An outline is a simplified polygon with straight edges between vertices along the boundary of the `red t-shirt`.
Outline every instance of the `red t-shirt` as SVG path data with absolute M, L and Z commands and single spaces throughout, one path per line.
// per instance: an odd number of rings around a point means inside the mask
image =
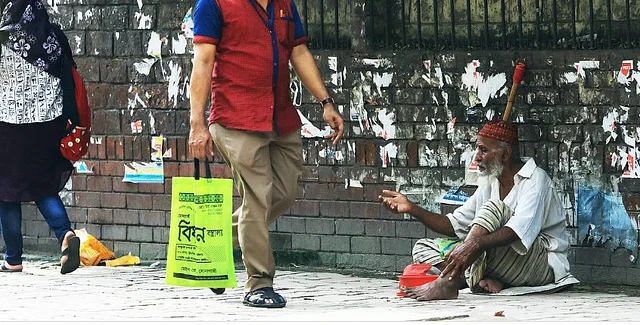
M 253 0 L 197 0 L 194 9 L 194 43 L 207 43 L 216 45 L 216 56 L 212 76 L 212 102 L 209 123 L 218 123 L 226 127 L 243 130 L 267 132 L 275 131 L 280 135 L 287 135 L 296 130 L 302 125 L 297 112 L 292 103 L 290 93 L 289 60 L 293 47 L 305 43 L 307 39 L 293 0 L 270 0 L 266 10 Z

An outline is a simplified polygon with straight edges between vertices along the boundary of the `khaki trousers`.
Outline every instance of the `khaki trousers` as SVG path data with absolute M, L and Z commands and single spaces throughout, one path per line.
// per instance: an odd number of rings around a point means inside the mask
M 280 136 L 273 132 L 256 132 L 232 129 L 213 123 L 209 129 L 217 149 L 230 166 L 233 174 L 235 184 L 241 198 L 241 205 L 233 212 L 233 230 L 234 246 L 241 248 L 243 261 L 248 278 L 244 288 L 250 291 L 273 286 L 273 279 L 275 275 L 275 264 L 268 231 L 269 224 L 274 221 L 292 205 L 296 199 L 298 178 L 302 171 L 302 144 L 300 132 L 294 132 L 286 136 Z

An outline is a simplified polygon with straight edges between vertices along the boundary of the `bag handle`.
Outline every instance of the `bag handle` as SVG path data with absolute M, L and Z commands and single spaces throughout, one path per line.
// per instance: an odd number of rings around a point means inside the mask
M 197 181 L 200 177 L 200 163 L 199 159 L 195 158 L 194 159 L 194 177 Z M 210 167 L 210 163 L 207 158 L 206 160 L 205 158 L 205 178 L 209 179 L 212 178 L 212 175 Z

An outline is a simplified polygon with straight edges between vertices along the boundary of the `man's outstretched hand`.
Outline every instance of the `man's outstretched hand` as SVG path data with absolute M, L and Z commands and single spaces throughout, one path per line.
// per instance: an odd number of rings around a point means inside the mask
M 383 190 L 381 195 L 379 197 L 379 201 L 390 211 L 397 214 L 404 213 L 409 213 L 413 207 L 413 203 L 408 200 L 406 196 L 400 193 L 393 191 L 387 190 Z

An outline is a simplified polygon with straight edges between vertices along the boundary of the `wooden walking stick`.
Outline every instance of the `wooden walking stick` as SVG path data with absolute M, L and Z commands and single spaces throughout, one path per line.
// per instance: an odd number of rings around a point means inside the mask
M 507 122 L 513 105 L 518 87 L 524 76 L 526 70 L 526 66 L 524 63 L 520 62 L 516 64 L 513 76 L 513 82 L 505 111 L 503 115 L 503 120 Z

